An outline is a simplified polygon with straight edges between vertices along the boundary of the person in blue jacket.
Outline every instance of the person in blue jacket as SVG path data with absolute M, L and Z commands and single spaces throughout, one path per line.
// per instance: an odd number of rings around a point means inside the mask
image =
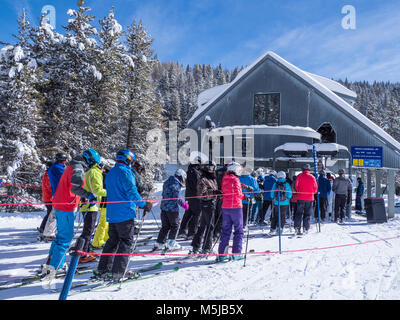
M 163 249 L 170 250 L 178 250 L 182 248 L 176 241 L 179 228 L 179 207 L 182 207 L 186 212 L 189 208 L 189 204 L 180 198 L 180 194 L 181 188 L 185 185 L 187 176 L 185 171 L 181 169 L 177 169 L 174 174 L 169 177 L 163 184 L 162 199 L 160 207 L 161 211 L 161 218 L 162 226 L 160 230 L 156 241 L 153 250 Z M 165 243 L 167 238 L 169 243 Z
M 277 180 L 273 185 L 270 193 L 269 191 L 269 195 L 273 200 L 273 207 L 271 217 L 271 223 L 269 236 L 276 235 L 279 222 L 279 212 L 280 214 L 280 227 L 282 231 L 285 224 L 285 219 L 289 211 L 290 200 L 292 196 L 292 192 L 290 184 L 286 180 L 286 173 L 283 171 L 279 171 L 277 174 Z
M 356 190 L 356 194 L 355 209 L 358 213 L 362 212 L 362 198 L 364 194 L 364 184 L 360 176 L 357 179 L 358 184 Z
M 270 171 L 269 171 L 268 175 L 264 177 L 263 190 L 263 204 L 261 213 L 258 225 L 266 225 L 266 223 L 264 220 L 269 207 L 271 207 L 271 211 L 272 211 L 273 205 L 272 198 L 270 194 L 271 191 L 273 186 L 277 179 L 276 178 L 276 171 L 272 170 Z
M 320 217 L 322 221 L 325 221 L 327 211 L 328 207 L 328 200 L 329 194 L 331 191 L 331 185 L 330 181 L 326 176 L 325 170 L 321 170 L 319 173 L 318 182 L 317 180 L 319 196 L 319 201 Z M 317 220 L 318 218 L 318 208 L 316 204 L 315 208 L 314 215 Z
M 62 153 L 57 153 L 55 156 L 55 161 L 48 170 L 48 175 L 51 186 L 52 191 L 52 195 L 53 197 L 55 193 L 59 182 L 63 173 L 64 173 L 65 169 L 65 165 L 67 158 L 66 154 Z
M 252 209 L 252 199 L 254 199 L 255 195 L 255 193 L 259 194 L 260 192 L 259 186 L 257 181 L 255 177 L 251 174 L 247 174 L 249 175 L 243 175 L 239 177 L 239 179 L 242 185 L 242 191 L 246 196 L 244 200 L 242 200 L 243 208 L 243 228 L 245 229 L 247 225 L 248 220 L 248 216 Z
M 136 207 L 143 208 L 147 211 L 151 211 L 151 203 L 143 200 L 137 190 L 135 177 L 131 169 L 131 167 L 136 160 L 134 153 L 128 149 L 120 149 L 116 155 L 116 164 L 107 174 L 105 180 L 107 195 L 107 212 L 106 219 L 109 224 L 109 228 L 108 232 L 109 238 L 105 244 L 103 250 L 104 255 L 101 256 L 95 276 L 100 278 L 109 277 L 114 281 L 118 281 L 125 276 L 130 274 L 126 271 L 129 261 L 129 255 L 107 255 L 108 253 L 127 254 L 132 253 L 134 241 L 134 232 L 136 213 Z
M 250 218 L 248 223 L 252 223 L 257 222 L 260 216 L 262 209 L 263 197 L 263 193 L 261 192 L 255 194 L 255 205 L 253 205 Z M 259 191 L 263 189 L 264 178 L 260 173 L 256 179 L 259 187 Z

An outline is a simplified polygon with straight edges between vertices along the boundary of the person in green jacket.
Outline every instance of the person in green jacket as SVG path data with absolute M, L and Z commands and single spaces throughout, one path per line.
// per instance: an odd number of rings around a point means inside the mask
M 106 213 L 107 197 L 102 197 L 100 205 L 100 218 L 93 238 L 92 247 L 96 249 L 102 248 L 108 239 L 109 238 L 108 233 L 109 225 L 106 219 Z M 104 190 L 106 187 L 104 182 L 106 174 L 108 173 L 115 164 L 115 162 L 111 160 L 107 160 L 103 166 L 103 184 Z
M 107 196 L 106 190 L 103 186 L 103 173 L 100 167 L 101 156 L 95 149 L 89 149 L 82 153 L 88 164 L 89 170 L 85 174 L 85 180 L 84 189 L 93 194 L 97 198 L 96 200 Z M 84 198 L 81 202 L 82 203 L 80 210 L 84 216 L 84 224 L 82 233 L 80 237 L 85 239 L 85 244 L 83 248 L 83 252 L 88 252 L 92 234 L 94 233 L 99 209 L 97 203 L 92 203 L 88 204 Z M 80 258 L 79 263 L 85 263 L 95 260 L 95 255 L 87 254 Z

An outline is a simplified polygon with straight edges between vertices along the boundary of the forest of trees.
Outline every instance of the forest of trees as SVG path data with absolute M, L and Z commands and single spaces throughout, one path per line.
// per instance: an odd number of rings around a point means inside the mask
M 70 157 L 81 153 L 89 147 L 98 150 L 103 157 L 113 159 L 116 151 L 124 147 L 132 149 L 147 168 L 145 180 L 162 179 L 162 170 L 157 161 L 146 156 L 146 151 L 149 143 L 146 139 L 147 131 L 154 129 L 166 130 L 168 121 L 177 121 L 179 129 L 183 129 L 197 107 L 197 96 L 206 89 L 231 82 L 244 67 L 238 67 L 233 70 L 225 70 L 220 66 L 202 65 L 184 66 L 177 62 L 160 62 L 152 48 L 153 39 L 148 35 L 141 21 L 134 20 L 125 30 L 115 19 L 113 7 L 100 19 L 90 15 L 90 8 L 86 7 L 83 0 L 79 0 L 77 8 L 68 10 L 69 20 L 62 33 L 57 32 L 44 22 L 35 27 L 31 25 L 23 11 L 20 16 L 14 44 L 4 43 L 0 51 L 0 176 L 14 184 L 39 184 L 46 162 L 53 159 L 55 152 L 66 152 Z M 358 93 L 358 98 L 355 107 L 400 141 L 400 84 L 377 82 L 371 84 L 367 82 L 349 82 L 345 80 L 343 84 Z M 7 193 L 20 198 L 0 197 L 1 202 L 35 201 L 40 200 L 40 191 L 7 186 Z M 20 207 L 8 211 L 25 209 Z

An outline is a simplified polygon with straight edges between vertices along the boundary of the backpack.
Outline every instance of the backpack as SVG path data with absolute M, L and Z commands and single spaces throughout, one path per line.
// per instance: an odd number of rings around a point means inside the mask
M 274 196 L 275 200 L 278 200 L 278 190 L 279 192 L 279 202 L 283 202 L 287 200 L 288 199 L 287 197 L 285 183 L 287 182 L 279 182 L 277 181 L 275 185 Z

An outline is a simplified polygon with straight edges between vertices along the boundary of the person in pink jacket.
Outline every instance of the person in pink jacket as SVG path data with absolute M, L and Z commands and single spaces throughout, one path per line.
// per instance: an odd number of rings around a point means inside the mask
M 313 212 L 314 193 L 316 195 L 318 187 L 316 180 L 314 176 L 309 173 L 310 167 L 309 163 L 302 166 L 302 173 L 298 175 L 295 184 L 297 204 L 296 211 L 294 217 L 294 224 L 295 232 L 298 236 L 302 234 L 301 229 L 302 223 L 304 233 L 307 233 L 310 227 L 310 218 Z
M 224 254 L 228 253 L 229 243 L 232 231 L 232 226 L 234 229 L 234 235 L 233 240 L 232 253 L 237 255 L 232 255 L 233 260 L 239 260 L 243 258 L 240 254 L 242 250 L 242 242 L 244 233 L 243 230 L 243 223 L 242 200 L 246 197 L 242 192 L 241 184 L 239 178 L 242 168 L 240 164 L 233 162 L 227 165 L 227 172 L 224 176 L 221 183 L 221 190 L 223 194 L 222 203 L 222 229 L 220 242 L 218 252 L 220 254 Z M 222 256 L 218 256 L 217 261 L 229 261 L 229 257 L 221 255 Z

